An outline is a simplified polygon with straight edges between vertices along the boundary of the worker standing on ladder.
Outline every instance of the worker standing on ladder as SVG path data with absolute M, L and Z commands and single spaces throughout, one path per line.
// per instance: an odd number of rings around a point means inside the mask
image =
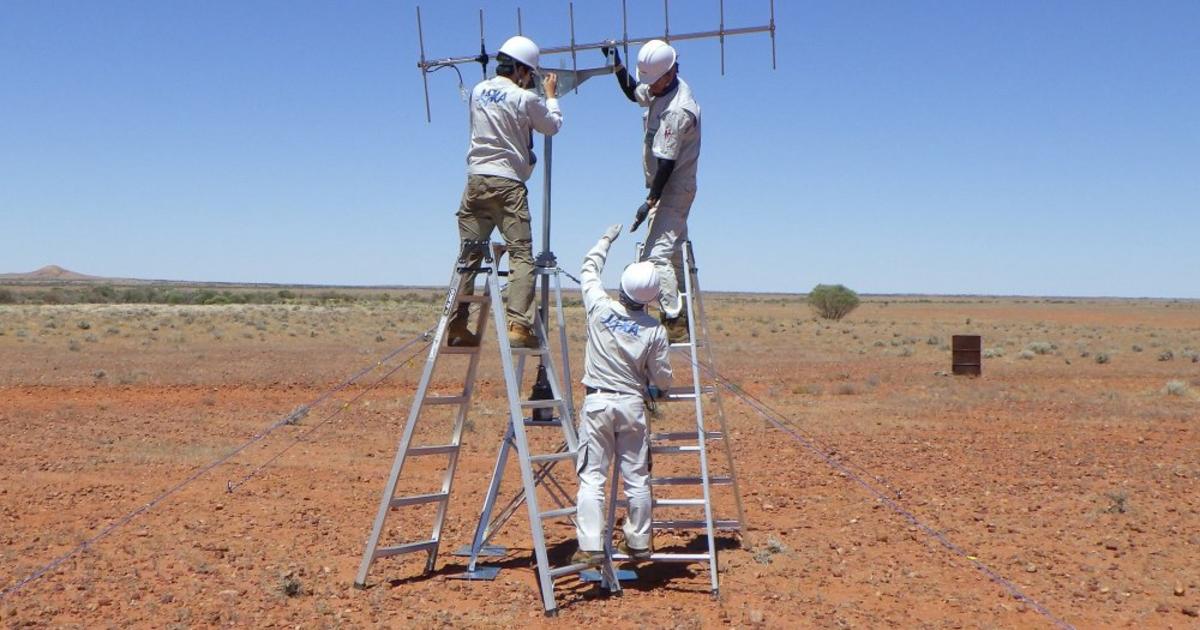
M 680 296 L 683 287 L 684 273 L 681 243 L 688 239 L 687 220 L 697 189 L 697 171 L 701 142 L 701 112 L 690 87 L 678 75 L 677 55 L 674 48 L 661 40 L 651 40 L 642 46 L 638 54 L 636 82 L 631 78 L 613 49 L 618 84 L 629 100 L 648 110 L 644 114 L 643 165 L 648 196 L 639 211 L 631 232 L 650 214 L 650 221 L 641 260 L 653 261 L 660 275 L 662 290 L 660 301 L 663 321 L 672 343 L 686 342 L 688 338 L 688 325 Z
M 654 264 L 642 261 L 628 266 L 622 274 L 619 299 L 608 297 L 600 278 L 611 243 L 620 235 L 622 225 L 611 226 L 584 258 L 581 275 L 583 299 L 587 320 L 587 340 L 583 381 L 586 393 L 579 421 L 579 445 L 576 465 L 580 483 L 577 498 L 577 533 L 579 549 L 572 562 L 598 564 L 604 559 L 606 516 L 604 508 L 606 481 L 616 456 L 629 506 L 621 551 L 637 559 L 649 558 L 652 547 L 652 502 L 649 484 L 649 437 L 644 398 L 669 389 L 672 376 L 667 335 L 659 322 L 645 311 L 645 305 L 660 297 L 660 281 Z
M 534 85 L 540 52 L 538 46 L 528 38 L 516 36 L 505 41 L 497 55 L 497 76 L 479 83 L 472 90 L 469 106 L 470 140 L 467 162 L 468 179 L 457 215 L 460 240 L 486 241 L 497 226 L 507 245 L 510 271 L 507 294 L 508 337 L 513 347 L 536 348 L 539 342 L 533 328 L 535 283 L 530 218 L 525 182 L 531 175 L 536 159 L 533 149 L 533 130 L 552 137 L 561 129 L 562 117 L 556 97 L 557 76 L 549 72 L 542 81 L 545 100 L 529 89 Z M 468 328 L 468 304 L 460 302 L 448 325 L 448 344 L 452 346 L 478 346 L 482 331 L 472 333 Z M 462 294 L 473 294 L 475 274 L 466 274 L 459 289 Z M 473 250 L 466 263 L 470 267 L 478 266 L 481 253 Z

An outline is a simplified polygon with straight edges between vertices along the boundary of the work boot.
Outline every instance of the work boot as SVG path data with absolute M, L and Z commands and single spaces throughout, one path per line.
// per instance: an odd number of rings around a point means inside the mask
M 539 341 L 537 336 L 530 327 L 514 322 L 510 322 L 508 328 L 508 337 L 511 348 L 520 348 L 535 349 L 539 347 Z
M 618 552 L 627 555 L 633 560 L 645 560 L 649 559 L 652 553 L 652 546 L 642 549 L 630 547 L 626 541 L 622 540 L 618 545 Z
M 468 326 L 467 318 L 463 317 L 452 317 L 447 328 L 447 345 L 453 347 L 475 347 L 479 346 L 480 340 L 480 336 L 469 331 Z
M 586 564 L 590 566 L 599 566 L 605 561 L 605 556 L 603 551 L 588 551 L 579 549 L 571 557 L 571 564 Z
M 689 341 L 688 321 L 685 313 L 681 312 L 680 315 L 674 318 L 667 317 L 664 312 L 662 316 L 662 322 L 667 331 L 668 335 L 669 343 L 685 343 Z

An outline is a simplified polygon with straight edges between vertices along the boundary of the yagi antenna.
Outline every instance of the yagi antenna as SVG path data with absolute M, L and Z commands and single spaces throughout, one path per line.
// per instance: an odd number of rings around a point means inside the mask
M 664 29 L 661 35 L 638 37 L 629 37 L 627 1 L 621 0 L 622 34 L 620 39 L 609 39 L 588 43 L 577 43 L 575 33 L 573 2 L 569 3 L 569 45 L 541 48 L 541 55 L 571 54 L 572 68 L 570 72 L 556 69 L 538 69 L 543 72 L 549 71 L 559 74 L 560 94 L 570 91 L 578 92 L 579 84 L 591 77 L 613 72 L 612 56 L 605 66 L 580 70 L 577 64 L 577 54 L 581 51 L 622 47 L 628 61 L 630 44 L 643 44 L 654 39 L 661 39 L 671 42 L 690 40 L 719 39 L 721 74 L 725 75 L 725 42 L 727 37 L 763 33 L 768 33 L 771 40 L 771 56 L 772 70 L 776 69 L 776 60 L 774 0 L 769 0 L 769 22 L 765 25 L 731 28 L 725 28 L 724 0 L 719 0 L 719 24 L 716 30 L 671 34 L 669 14 L 669 0 L 664 0 Z M 483 10 L 479 11 L 480 35 L 480 51 L 478 55 L 435 59 L 426 59 L 420 9 L 418 5 L 417 10 L 418 37 L 420 45 L 420 58 L 417 65 L 422 75 L 425 97 L 427 121 L 431 121 L 431 113 L 427 75 L 439 69 L 472 63 L 480 63 L 486 80 L 488 62 L 496 56 L 486 51 Z M 517 34 L 523 34 L 522 13 L 517 8 Z M 464 88 L 460 73 L 460 89 Z

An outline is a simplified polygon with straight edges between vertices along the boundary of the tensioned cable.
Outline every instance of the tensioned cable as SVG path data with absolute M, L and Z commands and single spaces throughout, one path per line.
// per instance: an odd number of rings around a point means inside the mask
M 925 523 L 918 517 L 884 492 L 874 486 L 844 463 L 823 452 L 818 446 L 789 424 L 782 414 L 722 375 L 703 361 L 698 364 L 719 383 L 748 405 L 777 428 L 787 433 L 829 465 L 852 479 L 877 499 L 947 549 L 972 563 L 976 568 L 1009 593 L 1013 598 L 1028 604 L 1035 610 L 1058 627 L 1073 630 L 1074 626 L 1061 619 L 1006 578 L 957 545 L 942 533 Z
M 260 441 L 282 426 L 295 423 L 311 409 L 352 384 L 371 371 L 379 367 L 419 341 L 424 340 L 428 341 L 436 325 L 385 356 L 373 364 L 361 370 L 337 386 L 327 391 L 308 404 L 303 405 L 270 425 L 265 429 L 223 456 L 202 467 L 180 482 L 155 497 L 144 505 L 134 510 L 107 526 L 97 534 L 85 540 L 19 581 L 0 591 L 0 600 L 5 599 L 59 566 L 68 559 L 83 551 L 140 515 L 150 510 L 169 497 L 215 468 L 223 464 L 255 443 Z
M 226 491 L 231 493 L 244 484 L 295 446 L 303 441 L 320 427 L 332 420 L 354 404 L 377 386 L 426 350 L 433 341 L 428 339 L 426 344 L 405 358 L 360 392 L 306 431 L 295 437 L 292 443 L 285 447 L 250 471 L 236 482 L 227 481 Z

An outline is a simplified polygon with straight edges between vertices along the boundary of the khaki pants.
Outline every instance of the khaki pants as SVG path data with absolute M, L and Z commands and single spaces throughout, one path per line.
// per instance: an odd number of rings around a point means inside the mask
M 526 186 L 521 182 L 497 176 L 469 175 L 457 215 L 460 240 L 488 240 L 497 226 L 508 248 L 509 268 L 506 311 L 508 320 L 532 328 L 534 319 L 534 283 L 530 217 Z M 474 293 L 475 274 L 468 274 L 460 288 L 460 293 L 469 295 Z M 480 255 L 474 252 L 467 262 L 471 268 L 479 264 Z M 466 317 L 467 304 L 459 304 L 457 317 Z
M 641 259 L 653 262 L 659 275 L 661 291 L 660 306 L 667 318 L 677 318 L 683 309 L 680 294 L 684 288 L 682 244 L 688 237 L 687 221 L 695 193 L 671 193 L 663 196 L 649 219 L 649 225 Z

